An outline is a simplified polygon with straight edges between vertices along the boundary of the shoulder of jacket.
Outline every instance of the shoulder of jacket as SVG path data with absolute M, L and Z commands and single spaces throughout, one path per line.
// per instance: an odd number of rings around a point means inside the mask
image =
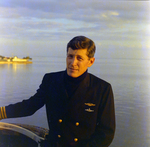
M 61 82 L 62 82 L 63 76 L 65 74 L 62 74 L 66 71 L 58 71 L 60 72 L 55 72 L 47 73 L 45 74 L 42 80 L 42 84 L 46 85 L 47 86 L 51 85 L 52 84 L 56 84 L 57 82 L 57 84 Z
M 108 82 L 90 73 L 89 74 L 90 78 L 92 83 L 98 85 L 110 86 L 111 84 Z
M 58 76 L 62 74 L 64 74 L 65 71 L 60 71 L 56 72 L 46 73 L 45 76 Z
M 43 78 L 43 82 L 46 83 L 53 83 L 57 82 L 62 81 L 62 80 L 64 76 L 65 71 L 60 71 L 56 72 L 46 73 Z

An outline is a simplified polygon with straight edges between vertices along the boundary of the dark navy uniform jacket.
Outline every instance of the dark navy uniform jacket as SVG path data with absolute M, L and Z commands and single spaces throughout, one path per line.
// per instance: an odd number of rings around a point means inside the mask
M 115 120 L 114 101 L 112 89 L 110 84 L 103 80 L 98 78 L 95 76 L 89 73 L 86 76 L 70 99 L 68 97 L 64 84 L 64 75 L 65 71 L 58 72 L 45 74 L 41 84 L 36 94 L 28 99 L 18 103 L 9 105 L 5 107 L 7 118 L 27 116 L 34 114 L 37 110 L 46 105 L 46 108 L 48 123 L 50 129 L 48 137 L 47 136 L 48 141 L 54 144 L 57 142 L 64 147 L 70 146 L 83 147 L 105 147 L 109 146 L 113 139 L 115 131 Z

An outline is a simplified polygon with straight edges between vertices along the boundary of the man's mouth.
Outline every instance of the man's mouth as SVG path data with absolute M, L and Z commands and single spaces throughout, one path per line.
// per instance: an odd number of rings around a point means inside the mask
M 79 69 L 72 68 L 68 68 L 72 71 L 77 71 Z

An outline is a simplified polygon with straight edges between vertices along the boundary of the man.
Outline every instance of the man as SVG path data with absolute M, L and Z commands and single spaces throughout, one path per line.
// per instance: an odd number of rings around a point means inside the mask
M 114 136 L 115 130 L 115 120 L 114 101 L 112 89 L 110 84 L 103 80 L 87 72 L 88 67 L 92 66 L 95 60 L 94 55 L 96 48 L 94 42 L 90 39 L 86 37 L 82 36 L 78 36 L 71 39 L 67 46 L 66 69 L 67 70 L 58 72 L 45 74 L 41 84 L 36 94 L 28 99 L 21 102 L 3 107 L 0 108 L 0 118 L 2 119 L 7 118 L 27 116 L 31 115 L 39 109 L 45 105 L 46 105 L 46 109 L 48 122 L 50 130 L 48 135 L 45 141 L 40 143 L 44 147 L 108 147 L 112 141 Z

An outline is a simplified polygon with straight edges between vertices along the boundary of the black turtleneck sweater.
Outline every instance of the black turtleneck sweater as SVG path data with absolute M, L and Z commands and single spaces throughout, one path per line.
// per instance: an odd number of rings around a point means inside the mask
M 74 93 L 78 87 L 81 82 L 83 81 L 87 74 L 87 71 L 85 72 L 80 76 L 76 78 L 74 78 L 70 76 L 67 74 L 67 69 L 65 72 L 65 78 L 64 78 L 66 93 L 67 91 L 68 98 L 72 98 L 71 97 Z

